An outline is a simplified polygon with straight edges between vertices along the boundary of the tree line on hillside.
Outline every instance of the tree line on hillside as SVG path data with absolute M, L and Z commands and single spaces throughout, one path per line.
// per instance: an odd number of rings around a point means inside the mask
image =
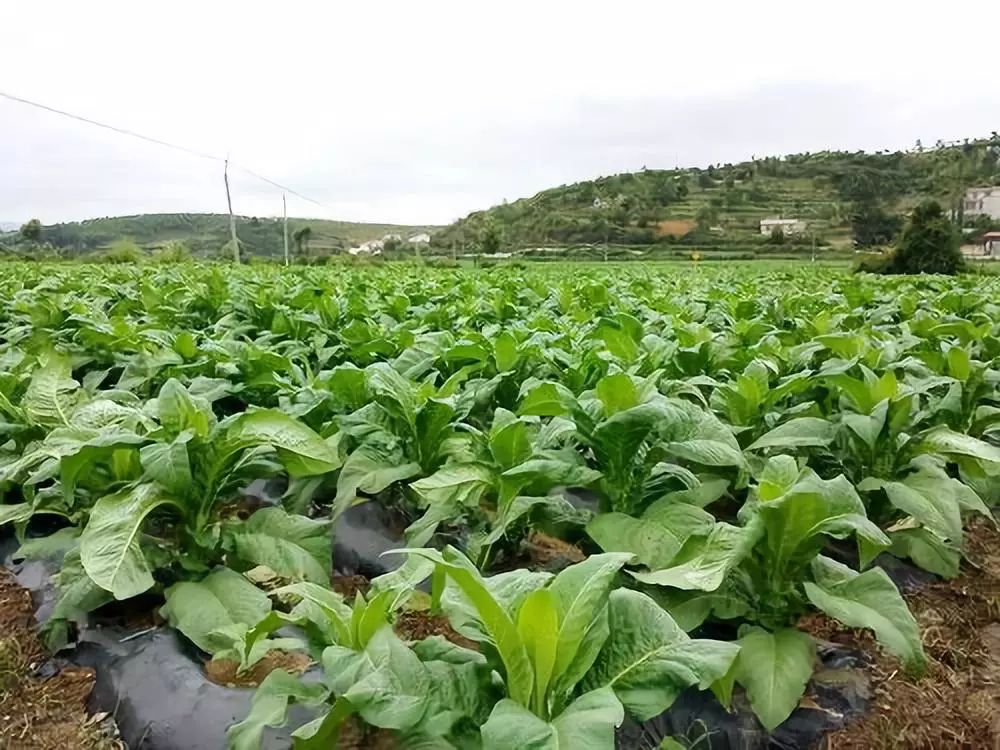
M 9 234 L 3 244 L 13 253 L 33 257 L 53 257 L 68 258 L 97 255 L 112 262 L 129 262 L 150 254 L 158 258 L 211 257 L 231 258 L 233 254 L 228 224 L 199 217 L 193 221 L 183 221 L 185 215 L 166 215 L 167 222 L 161 216 L 151 215 L 45 226 L 37 219 L 31 219 L 22 226 L 18 232 Z M 284 232 L 281 220 L 240 217 L 236 222 L 241 255 L 245 257 L 282 257 L 284 252 Z M 315 234 L 312 225 L 297 223 L 290 233 L 290 254 L 297 260 L 312 259 Z M 323 239 L 324 254 L 345 252 L 350 245 L 348 239 L 326 235 Z
M 740 241 L 753 241 L 756 220 L 775 214 L 800 216 L 813 225 L 848 230 L 857 247 L 887 246 L 900 234 L 906 212 L 923 198 L 935 198 L 956 214 L 960 225 L 968 224 L 962 214 L 964 192 L 972 184 L 1000 184 L 1000 135 L 994 133 L 988 138 L 939 148 L 877 153 L 853 152 L 821 152 L 757 159 L 747 162 L 687 170 L 647 170 L 610 176 L 547 190 L 530 197 L 474 213 L 439 232 L 434 241 L 442 247 L 474 247 L 491 223 L 501 228 L 507 247 L 608 243 L 642 245 L 673 241 L 659 230 L 659 222 L 687 215 L 695 220 L 689 243 L 700 244 L 711 238 L 710 232 L 719 222 L 742 223 Z

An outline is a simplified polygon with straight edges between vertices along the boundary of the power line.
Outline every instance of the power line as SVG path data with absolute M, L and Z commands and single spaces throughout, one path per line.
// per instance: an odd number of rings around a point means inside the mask
M 114 126 L 94 120 L 43 104 L 29 100 L 0 91 L 0 97 L 40 109 L 99 127 L 169 148 L 181 151 L 197 157 L 220 162 L 224 161 L 222 158 L 135 132 L 127 129 Z
M 115 126 L 4 92 L 0 90 L 0 97 L 19 103 L 63 116 L 98 127 L 158 145 L 183 152 L 193 156 L 225 164 L 225 158 L 145 135 L 128 129 Z M 278 188 L 301 199 L 332 211 L 331 207 L 278 182 L 270 179 L 240 164 L 230 161 L 230 165 L 239 169 L 252 177 Z

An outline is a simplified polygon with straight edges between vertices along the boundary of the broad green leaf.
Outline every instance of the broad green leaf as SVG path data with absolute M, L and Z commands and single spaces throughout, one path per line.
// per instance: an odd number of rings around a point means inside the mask
M 203 651 L 214 653 L 218 650 L 218 642 L 213 640 L 211 635 L 214 631 L 239 623 L 249 626 L 257 624 L 271 609 L 270 599 L 265 594 L 237 572 L 224 568 L 210 574 L 199 582 L 180 582 L 165 590 L 166 604 L 159 610 L 164 618 Z
M 761 628 L 754 627 L 739 638 L 740 649 L 735 669 L 735 678 L 745 689 L 752 708 L 767 731 L 773 731 L 791 714 L 798 704 L 812 673 L 815 656 L 815 647 L 810 636 L 800 631 L 786 628 L 772 633 Z
M 372 673 L 350 687 L 344 695 L 345 699 L 353 705 L 364 720 L 373 725 L 393 729 L 407 729 L 415 727 L 426 712 L 430 683 L 427 671 L 413 652 L 408 649 L 389 627 L 385 627 L 374 636 L 365 649 L 374 669 Z
M 858 486 L 862 491 L 883 490 L 893 506 L 921 523 L 924 527 L 944 540 L 960 545 L 962 534 L 962 522 L 960 508 L 955 497 L 948 477 L 940 478 L 927 475 L 913 474 L 901 482 L 866 479 Z
M 655 571 L 668 566 L 689 538 L 694 535 L 708 535 L 714 526 L 714 518 L 708 513 L 693 505 L 679 504 L 666 499 L 652 504 L 639 520 L 620 513 L 603 513 L 596 516 L 587 526 L 587 533 L 607 552 L 628 552 L 635 556 L 636 561 Z
M 443 553 L 427 549 L 408 550 L 409 554 L 421 556 L 434 562 L 439 568 L 443 569 L 472 605 L 485 633 L 496 648 L 504 664 L 508 695 L 516 702 L 523 706 L 530 705 L 534 681 L 533 668 L 525 646 L 520 637 L 513 617 L 493 595 L 476 568 L 456 550 L 449 547 Z
M 568 691 L 586 672 L 589 666 L 580 650 L 580 646 L 589 630 L 594 626 L 595 620 L 606 609 L 608 597 L 621 568 L 632 559 L 631 553 L 606 553 L 592 556 L 563 570 L 553 579 L 548 588 L 553 596 L 558 614 L 559 628 L 556 659 L 552 678 Z
M 512 619 L 516 620 L 517 612 L 525 598 L 533 592 L 548 585 L 553 577 L 551 573 L 519 568 L 508 572 L 482 578 L 482 582 L 493 598 Z M 440 604 L 451 625 L 457 632 L 474 641 L 493 645 L 492 637 L 485 627 L 473 602 L 454 583 L 448 582 L 446 575 L 442 584 L 446 584 L 440 598 Z
M 703 508 L 718 500 L 725 495 L 729 487 L 729 479 L 706 479 L 696 486 L 692 488 L 670 492 L 661 499 L 665 502 L 691 504 Z
M 527 490 L 536 495 L 544 494 L 557 487 L 584 487 L 592 485 L 601 477 L 600 473 L 569 458 L 562 452 L 548 451 L 539 454 L 503 472 L 500 477 L 500 490 L 498 502 L 501 507 L 507 504 L 517 495 Z
M 233 524 L 229 529 L 235 556 L 247 563 L 266 566 L 281 576 L 293 580 L 301 580 L 328 584 L 332 560 L 332 547 L 328 521 L 313 520 L 302 516 L 288 514 L 279 507 L 258 509 L 246 522 Z
M 823 536 L 839 538 L 855 535 L 865 541 L 869 547 L 888 547 L 890 542 L 883 532 L 866 518 L 864 505 L 854 488 L 843 475 L 824 481 L 810 469 L 805 469 L 796 483 L 780 496 L 770 497 L 758 504 L 757 511 L 765 526 L 769 554 L 767 564 L 778 570 L 785 570 L 785 566 L 795 559 L 811 559 L 823 545 Z
M 291 477 L 315 476 L 331 472 L 341 467 L 341 461 L 333 448 L 316 433 L 304 424 L 277 410 L 259 410 L 244 413 L 231 424 L 225 438 L 242 445 L 268 445 L 274 448 L 283 465 Z
M 801 471 L 796 460 L 791 456 L 780 455 L 769 458 L 758 478 L 757 495 L 761 501 L 771 501 L 783 496 L 795 485 L 801 475 Z
M 493 486 L 494 474 L 488 466 L 481 464 L 450 464 L 440 469 L 432 475 L 411 483 L 409 487 L 416 492 L 420 499 L 420 504 L 426 508 L 425 514 L 405 530 L 406 543 L 416 546 L 424 545 L 429 541 L 441 521 L 460 518 L 468 510 L 477 510 L 481 498 Z
M 337 698 L 330 709 L 325 714 L 295 730 L 292 734 L 295 750 L 327 750 L 338 746 L 340 730 L 345 721 L 355 713 L 355 708 L 346 700 L 342 698 Z
M 518 411 L 518 415 L 528 415 L 558 417 L 569 413 L 575 400 L 571 392 L 564 386 L 551 382 L 542 382 L 535 385 L 526 391 L 522 388 L 522 395 Z
M 4 505 L 0 504 L 0 525 L 11 523 L 21 523 L 30 519 L 34 513 L 34 508 L 32 504 L 28 503 L 16 503 L 18 504 Z
M 875 450 L 880 436 L 885 426 L 889 408 L 889 401 L 882 401 L 874 408 L 871 414 L 858 414 L 847 412 L 843 413 L 842 418 L 843 423 L 862 440 L 869 449 Z
M 545 715 L 547 710 L 546 698 L 549 684 L 555 665 L 557 653 L 559 630 L 559 618 L 554 597 L 549 589 L 538 589 L 527 596 L 519 609 L 517 620 L 517 629 L 534 669 L 534 685 L 532 708 L 537 715 Z
M 282 727 L 287 721 L 287 712 L 289 703 L 301 703 L 307 705 L 317 705 L 326 700 L 329 692 L 323 684 L 306 683 L 298 677 L 278 668 L 270 673 L 261 683 L 254 695 L 249 713 L 245 719 L 229 728 L 227 734 L 230 750 L 259 750 L 264 730 L 268 727 Z
M 925 528 L 892 530 L 889 535 L 892 542 L 890 552 L 897 557 L 910 559 L 920 568 L 945 578 L 953 578 L 959 574 L 961 559 L 961 551 L 959 547 L 944 540 Z
M 698 685 L 702 690 L 727 673 L 739 650 L 737 644 L 710 640 L 691 640 L 662 608 L 645 594 L 625 589 L 619 589 L 611 593 L 609 600 L 610 635 L 593 667 L 585 679 L 583 688 L 611 687 L 630 715 L 644 721 L 665 711 L 683 690 L 692 685 Z
M 516 366 L 519 360 L 518 346 L 514 336 L 505 330 L 497 336 L 494 342 L 494 357 L 498 372 L 507 372 L 513 370 Z
M 727 466 L 740 467 L 745 465 L 745 460 L 741 452 L 733 446 L 717 441 L 704 439 L 693 439 L 685 441 L 668 443 L 667 449 L 671 454 L 681 459 L 694 462 L 708 466 Z
M 922 436 L 920 443 L 920 450 L 940 453 L 950 457 L 966 457 L 975 459 L 994 465 L 994 473 L 1000 472 L 1000 447 L 995 446 L 971 436 L 955 432 L 945 427 L 937 427 Z
M 624 710 L 611 689 L 603 688 L 582 694 L 549 724 L 514 701 L 505 699 L 496 704 L 488 720 L 482 727 L 483 750 L 510 750 L 515 747 L 521 750 L 613 750 L 615 730 L 624 720 Z
M 370 391 L 384 409 L 394 418 L 415 430 L 419 401 L 416 387 L 413 382 L 403 376 L 385 362 L 378 362 L 366 368 L 367 384 Z
M 54 652 L 68 645 L 68 622 L 82 622 L 88 613 L 114 600 L 111 593 L 97 585 L 86 573 L 80 560 L 79 547 L 68 550 L 62 561 L 56 580 L 58 595 L 49 620 L 45 623 L 44 630 L 47 647 Z
M 356 500 L 358 490 L 371 495 L 377 494 L 396 482 L 411 478 L 420 472 L 420 465 L 414 462 L 405 462 L 397 449 L 375 442 L 363 444 L 347 457 L 338 477 L 337 492 L 331 516 L 335 520 Z
M 751 444 L 747 450 L 757 450 L 769 448 L 785 449 L 805 447 L 826 447 L 833 439 L 836 432 L 836 426 L 828 421 L 812 417 L 800 417 L 783 423 L 774 428 Z
M 21 405 L 25 416 L 30 423 L 41 427 L 50 428 L 70 425 L 73 412 L 79 403 L 83 393 L 78 382 L 72 379 L 72 369 L 69 357 L 51 351 L 42 361 L 41 365 L 33 372 L 22 400 Z
M 617 413 L 638 405 L 639 401 L 639 395 L 631 377 L 624 373 L 616 373 L 603 377 L 597 384 L 595 391 L 598 398 L 603 405 L 605 417 L 609 417 Z
M 33 537 L 25 540 L 14 555 L 14 559 L 43 559 L 47 558 L 60 559 L 69 552 L 79 547 L 80 528 L 71 526 L 63 528 L 45 537 Z M 0 516 L 5 506 L 0 505 Z
M 181 432 L 172 442 L 148 444 L 140 449 L 140 462 L 148 477 L 166 489 L 181 496 L 190 490 L 193 481 L 188 450 L 188 444 L 194 436 L 192 431 Z
M 527 424 L 519 419 L 512 413 L 503 409 L 497 409 L 489 439 L 489 449 L 494 459 L 502 469 L 508 469 L 528 459 L 533 451 Z
M 149 589 L 154 583 L 150 568 L 141 548 L 142 527 L 147 517 L 156 509 L 169 505 L 176 506 L 176 502 L 163 494 L 161 489 L 154 484 L 144 483 L 98 499 L 91 513 L 90 519 L 81 536 L 80 553 L 83 566 L 92 580 L 120 600 L 131 598 Z
M 171 378 L 162 386 L 157 399 L 157 411 L 160 422 L 172 435 L 178 435 L 189 430 L 200 438 L 207 438 L 216 421 L 209 401 L 191 394 L 178 380 Z
M 812 563 L 814 582 L 805 582 L 805 591 L 810 601 L 825 613 L 850 627 L 863 627 L 872 629 L 880 643 L 901 658 L 907 670 L 920 675 L 927 666 L 917 623 L 895 585 L 881 568 L 873 568 L 860 574 L 835 561 L 819 556 Z
M 691 537 L 669 567 L 645 573 L 630 573 L 634 578 L 643 583 L 689 590 L 713 591 L 719 588 L 728 573 L 746 557 L 760 537 L 760 527 L 736 527 L 723 523 L 717 523 L 707 537 Z

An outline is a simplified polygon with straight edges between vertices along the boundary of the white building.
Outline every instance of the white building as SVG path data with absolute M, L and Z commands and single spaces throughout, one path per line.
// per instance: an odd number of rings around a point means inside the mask
M 964 202 L 964 215 L 969 216 L 987 216 L 994 219 L 1000 219 L 1000 187 L 974 187 L 967 190 Z
M 348 249 L 348 253 L 353 256 L 364 255 L 381 255 L 384 244 L 384 240 L 372 240 Z
M 979 240 L 978 247 L 981 248 L 981 253 L 984 257 L 1000 259 L 1000 231 L 986 232 Z
M 799 219 L 762 219 L 760 222 L 760 235 L 771 236 L 775 229 L 779 229 L 785 236 L 800 235 L 805 233 L 807 229 L 807 223 Z
M 410 244 L 417 244 L 426 245 L 430 243 L 431 237 L 429 233 L 420 233 L 410 237 L 407 241 Z

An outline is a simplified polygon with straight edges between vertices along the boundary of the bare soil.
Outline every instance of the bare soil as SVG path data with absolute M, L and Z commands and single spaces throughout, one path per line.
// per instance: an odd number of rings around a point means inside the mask
M 337 750 L 396 750 L 398 743 L 393 732 L 369 727 L 355 719 L 351 719 L 341 729 L 337 744 Z
M 439 635 L 459 646 L 470 649 L 478 650 L 477 644 L 461 635 L 452 629 L 447 618 L 443 615 L 433 615 L 426 611 L 413 610 L 400 612 L 394 624 L 394 629 L 399 637 L 407 641 L 418 641 L 432 636 Z
M 569 566 L 585 560 L 587 556 L 578 546 L 554 537 L 534 531 L 522 544 L 516 554 L 497 561 L 490 573 L 506 572 L 520 568 L 557 573 Z
M 340 594 L 349 602 L 353 602 L 357 593 L 367 596 L 370 586 L 369 579 L 362 575 L 334 575 L 331 579 L 331 586 L 333 590 Z
M 241 675 L 238 670 L 239 666 L 238 661 L 214 659 L 207 662 L 204 669 L 207 678 L 217 684 L 229 687 L 254 687 L 260 684 L 266 676 L 276 669 L 282 669 L 292 674 L 299 675 L 305 672 L 311 663 L 310 657 L 304 653 L 275 650 L 269 652 L 251 668 Z
M 88 716 L 85 705 L 94 685 L 94 674 L 92 670 L 71 665 L 44 672 L 38 668 L 46 661 L 47 655 L 36 633 L 33 604 L 29 592 L 20 586 L 10 571 L 0 566 L 0 750 L 123 750 L 124 745 L 116 739 L 113 721 L 103 715 Z
M 969 559 L 958 578 L 933 584 L 906 597 L 920 627 L 930 667 L 925 677 L 915 680 L 904 675 L 896 659 L 881 651 L 868 631 L 846 630 L 832 621 L 814 618 L 807 629 L 830 640 L 857 646 L 876 657 L 873 667 L 874 707 L 866 717 L 827 737 L 823 747 L 830 750 L 1000 750 L 1000 533 L 986 522 L 976 522 L 968 532 L 966 540 Z

